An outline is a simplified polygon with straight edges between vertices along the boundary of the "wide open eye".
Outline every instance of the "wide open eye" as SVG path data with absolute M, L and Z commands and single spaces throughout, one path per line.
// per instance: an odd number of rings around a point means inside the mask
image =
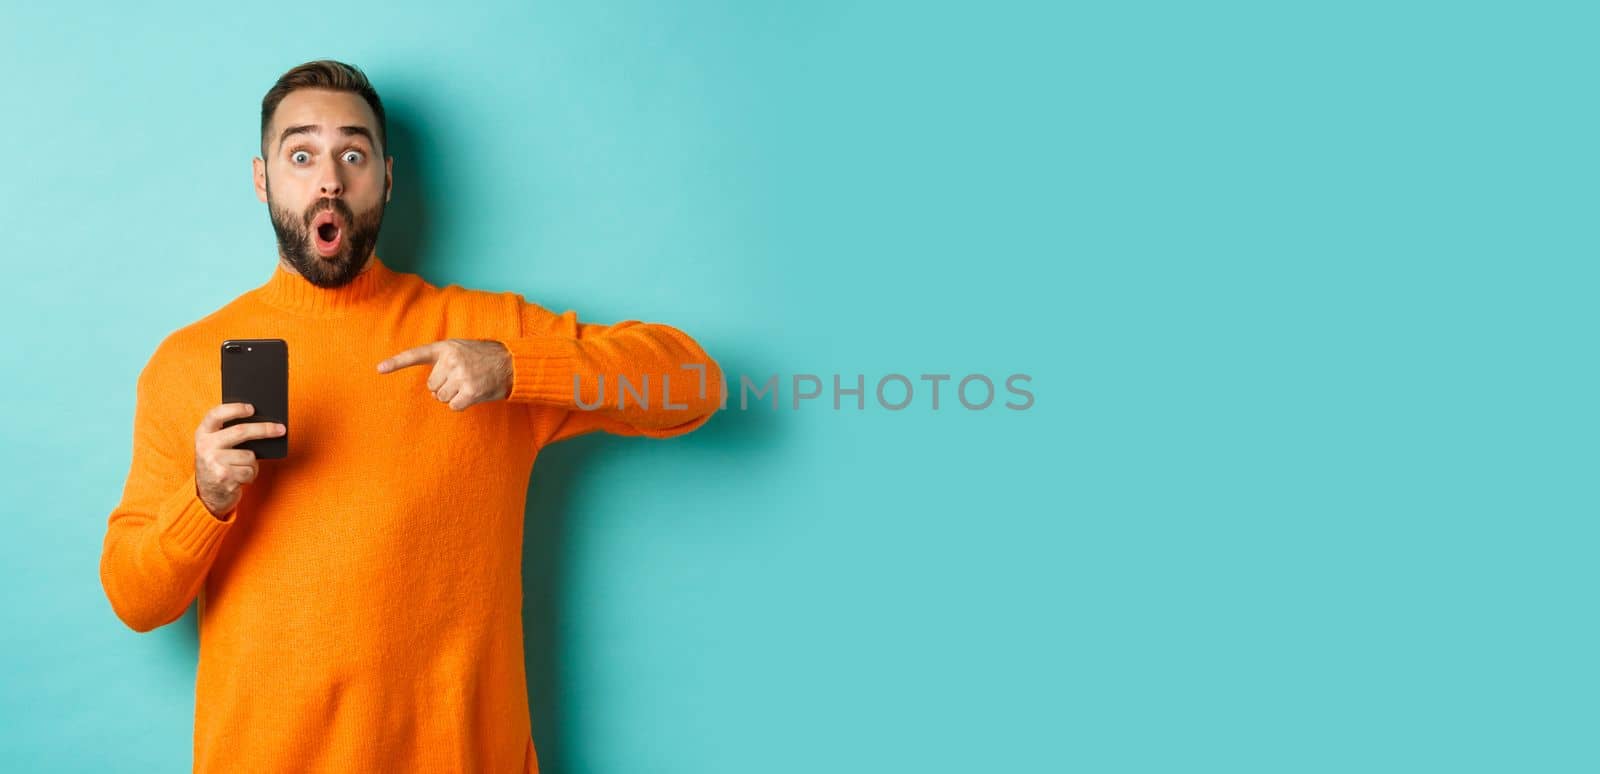
M 296 151 L 292 153 L 290 158 L 293 163 L 300 164 L 309 161 L 310 155 L 307 151 Z
M 361 151 L 353 150 L 345 152 L 344 157 L 346 161 L 353 164 L 359 163 L 364 159 L 364 155 Z

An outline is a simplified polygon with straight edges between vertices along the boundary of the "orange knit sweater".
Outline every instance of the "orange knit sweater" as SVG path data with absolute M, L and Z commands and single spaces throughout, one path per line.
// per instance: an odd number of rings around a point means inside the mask
M 199 646 L 193 769 L 201 773 L 298 772 L 492 772 L 537 772 L 524 673 L 521 560 L 524 509 L 530 472 L 541 446 L 594 430 L 664 439 L 702 426 L 722 402 L 723 374 L 697 343 L 675 327 L 629 320 L 608 326 L 580 323 L 572 311 L 557 315 L 515 293 L 433 286 L 415 274 L 394 271 L 372 255 L 367 268 L 345 287 L 324 290 L 277 266 L 269 281 L 163 339 L 138 377 L 131 467 L 120 502 L 110 516 L 100 567 L 102 584 L 116 616 L 140 633 L 177 620 L 198 595 Z M 214 517 L 196 495 L 193 436 L 204 412 L 220 403 L 220 344 L 226 338 L 283 338 L 290 360 L 289 456 L 259 462 L 259 474 L 225 518 Z M 376 363 L 405 349 L 445 338 L 493 339 L 512 353 L 514 375 L 510 398 L 454 410 L 427 391 L 428 365 L 379 374 Z M 617 375 L 637 386 L 650 374 L 646 409 L 629 394 L 626 409 L 618 409 Z M 596 376 L 605 375 L 605 403 L 587 410 L 574 402 L 574 375 L 581 380 L 584 407 L 601 399 Z M 663 402 L 661 374 L 669 375 L 670 408 Z

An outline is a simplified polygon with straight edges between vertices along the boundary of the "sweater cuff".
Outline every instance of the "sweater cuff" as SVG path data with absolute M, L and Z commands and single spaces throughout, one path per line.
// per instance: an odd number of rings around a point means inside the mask
M 579 357 L 577 340 L 566 336 L 547 335 L 501 340 L 510 353 L 513 372 L 511 390 L 506 400 L 513 402 L 535 402 L 568 406 L 573 405 L 573 376 Z
M 195 474 L 191 471 L 178 489 L 161 504 L 157 516 L 159 539 L 162 545 L 190 557 L 203 558 L 215 549 L 236 520 L 237 506 L 225 515 L 225 520 L 214 516 L 198 496 Z

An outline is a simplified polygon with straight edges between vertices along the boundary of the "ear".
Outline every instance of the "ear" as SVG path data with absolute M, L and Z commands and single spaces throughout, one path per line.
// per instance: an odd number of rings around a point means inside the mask
M 266 170 L 265 163 L 261 158 L 257 157 L 252 160 L 254 184 L 258 200 L 264 203 L 268 201 L 266 186 L 266 178 L 265 174 Z
M 392 170 L 394 158 L 391 156 L 386 157 L 385 203 L 389 203 L 392 193 Z

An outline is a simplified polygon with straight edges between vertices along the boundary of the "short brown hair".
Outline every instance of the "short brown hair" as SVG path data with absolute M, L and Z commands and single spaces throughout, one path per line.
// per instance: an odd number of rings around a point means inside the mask
M 385 113 L 378 94 L 364 73 L 355 66 L 333 60 L 315 60 L 295 67 L 282 75 L 263 98 L 261 109 L 261 131 L 262 159 L 267 158 L 267 133 L 271 119 L 280 102 L 290 93 L 298 89 L 315 88 L 354 93 L 362 97 L 369 105 L 377 120 L 377 136 L 380 156 L 387 153 L 387 137 Z

